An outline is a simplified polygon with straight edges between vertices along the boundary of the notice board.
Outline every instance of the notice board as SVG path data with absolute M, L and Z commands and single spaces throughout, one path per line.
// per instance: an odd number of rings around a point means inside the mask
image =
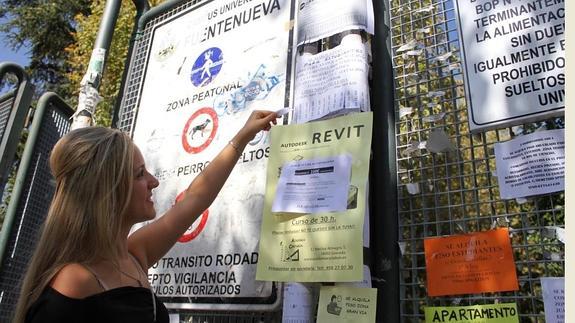
M 293 0 L 218 1 L 206 0 L 191 6 L 154 27 L 144 71 L 141 94 L 133 138 L 145 157 L 147 168 L 161 183 L 154 193 L 154 201 L 159 216 L 172 206 L 189 184 L 241 128 L 252 111 L 256 109 L 277 110 L 285 106 L 289 96 L 289 55 Z M 272 282 L 255 281 L 256 264 L 258 260 L 258 239 L 265 191 L 265 172 L 269 150 L 269 137 L 262 131 L 249 143 L 217 199 L 187 231 L 169 253 L 150 269 L 149 278 L 155 293 L 171 308 L 210 309 L 246 309 L 245 304 L 271 304 L 278 298 Z
M 532 122 L 563 114 L 565 105 L 565 4 L 563 0 L 554 0 L 529 2 L 518 0 L 455 0 L 464 68 L 466 92 L 468 105 L 470 130 L 474 132 Z

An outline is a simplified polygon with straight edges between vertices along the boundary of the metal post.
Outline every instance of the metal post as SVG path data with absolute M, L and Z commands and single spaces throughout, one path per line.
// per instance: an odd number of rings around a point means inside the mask
M 373 57 L 378 59 L 372 64 L 373 70 L 372 99 L 374 109 L 373 150 L 374 160 L 378 164 L 372 163 L 370 168 L 371 188 L 370 199 L 372 200 L 371 225 L 373 243 L 372 250 L 372 267 L 373 285 L 378 288 L 378 309 L 376 322 L 400 322 L 398 228 L 397 183 L 395 132 L 394 86 L 391 53 L 390 24 L 388 6 L 389 2 L 385 0 L 373 0 L 375 17 L 375 36 L 373 42 Z
M 4 132 L 1 136 L 0 143 L 0 150 L 1 154 L 0 161 L 0 192 L 2 192 L 6 183 L 17 148 L 21 136 L 21 132 L 24 126 L 25 119 L 29 109 L 34 90 L 33 86 L 30 82 L 28 76 L 22 67 L 15 63 L 8 62 L 0 63 L 0 80 L 4 79 L 5 75 L 8 73 L 14 74 L 18 79 L 18 85 L 14 99 L 12 108 Z
M 121 0 L 107 0 L 102 18 L 87 71 L 82 80 L 77 110 L 73 117 L 72 129 L 89 126 L 92 125 L 92 117 L 95 112 L 96 106 L 101 99 L 98 92 L 105 65 L 107 52 L 109 50 L 121 5 Z M 138 11 L 144 11 L 150 6 L 146 0 L 132 0 Z

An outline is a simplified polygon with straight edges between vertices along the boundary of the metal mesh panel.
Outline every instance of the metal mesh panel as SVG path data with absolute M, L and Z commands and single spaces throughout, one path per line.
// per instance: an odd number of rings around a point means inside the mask
M 140 99 L 147 56 L 151 45 L 152 33 L 155 26 L 178 13 L 196 4 L 202 2 L 202 0 L 194 0 L 190 1 L 185 1 L 179 5 L 147 22 L 143 30 L 137 37 L 130 63 L 126 85 L 124 89 L 123 96 L 119 112 L 119 121 L 117 125 L 118 129 L 132 133 L 135 123 L 139 101 Z
M 20 288 L 20 284 L 36 244 L 40 228 L 45 218 L 54 190 L 54 183 L 49 170 L 48 161 L 49 154 L 56 141 L 68 131 L 70 126 L 69 118 L 71 113 L 64 113 L 50 105 L 42 117 L 42 122 L 32 156 L 30 167 L 26 175 L 24 189 L 21 196 L 12 228 L 0 270 L 0 321 L 9 322 L 17 302 Z
M 8 95 L 2 98 L 0 98 L 0 138 L 2 138 L 6 129 L 10 115 L 14 102 L 15 97 L 13 92 L 12 95 Z
M 453 0 L 390 0 L 390 9 L 395 89 L 398 202 L 399 242 L 402 252 L 400 259 L 400 309 L 402 322 L 424 321 L 423 306 L 461 306 L 502 302 L 517 302 L 521 322 L 544 322 L 543 305 L 540 277 L 564 277 L 564 246 L 556 237 L 552 227 L 564 227 L 564 192 L 522 200 L 500 200 L 495 169 L 494 143 L 510 140 L 520 133 L 525 134 L 543 128 L 564 128 L 564 119 L 558 119 L 472 135 L 469 130 L 457 28 Z M 520 290 L 513 292 L 488 293 L 449 297 L 428 297 L 426 291 L 426 277 L 423 238 L 488 230 L 495 227 L 509 227 Z M 418 148 L 420 142 L 427 141 L 432 130 L 444 130 L 455 147 L 454 152 L 435 154 Z M 399 47 L 414 40 L 423 45 L 423 49 L 398 53 Z M 408 184 L 418 185 L 419 192 L 408 193 Z M 446 59 L 437 59 L 437 57 L 451 52 Z M 429 120 L 429 115 L 441 119 L 434 122 Z

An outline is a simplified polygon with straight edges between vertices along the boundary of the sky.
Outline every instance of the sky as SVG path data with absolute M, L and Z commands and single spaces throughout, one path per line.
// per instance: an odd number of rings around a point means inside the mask
M 24 67 L 28 64 L 29 60 L 27 52 L 29 50 L 26 48 L 22 48 L 16 52 L 8 46 L 7 41 L 4 34 L 0 34 L 0 62 L 4 62 L 8 61 L 16 63 Z M 0 24 L 3 24 L 5 21 L 5 19 L 0 19 Z

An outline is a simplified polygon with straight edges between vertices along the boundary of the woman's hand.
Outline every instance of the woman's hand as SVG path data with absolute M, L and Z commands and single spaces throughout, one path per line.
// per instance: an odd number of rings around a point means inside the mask
M 277 124 L 277 120 L 278 116 L 275 112 L 263 110 L 254 110 L 248 119 L 243 127 L 240 131 L 240 133 L 244 133 L 247 141 L 252 140 L 259 131 L 263 130 L 268 131 L 271 127 L 273 125 Z

